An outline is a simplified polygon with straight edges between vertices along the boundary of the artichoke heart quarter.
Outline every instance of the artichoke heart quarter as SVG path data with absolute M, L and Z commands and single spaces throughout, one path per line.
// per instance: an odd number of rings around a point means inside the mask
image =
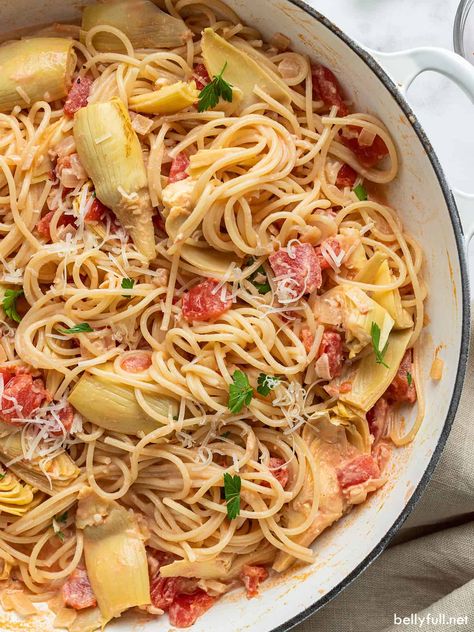
M 122 226 L 128 231 L 137 249 L 148 259 L 155 257 L 155 245 L 152 218 L 152 208 L 148 188 L 147 179 L 140 142 L 132 126 L 128 112 L 118 97 L 106 102 L 90 104 L 77 112 L 74 125 L 74 135 L 77 151 L 84 167 L 93 182 L 97 198 L 114 212 Z

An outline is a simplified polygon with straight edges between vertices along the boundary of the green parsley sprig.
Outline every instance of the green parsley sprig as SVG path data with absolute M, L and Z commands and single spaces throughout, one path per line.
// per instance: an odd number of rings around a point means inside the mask
M 413 380 L 412 375 L 411 373 L 407 371 L 406 375 L 407 381 L 409 388 L 412 384 Z
M 271 287 L 265 270 L 262 264 L 261 266 L 248 277 L 248 281 L 249 281 L 255 286 L 259 293 L 263 295 L 271 291 Z M 256 281 L 256 278 L 260 275 L 264 276 L 265 281 L 261 282 Z M 247 262 L 247 265 L 250 266 L 254 263 L 254 259 L 250 258 Z
M 93 332 L 94 330 L 90 325 L 89 323 L 80 323 L 70 328 L 57 330 L 62 334 L 88 333 Z
M 281 378 L 277 376 L 268 375 L 264 373 L 260 373 L 257 380 L 258 385 L 257 388 L 257 392 L 263 396 L 267 396 L 270 392 L 272 390 L 277 387 L 281 379 Z
M 2 300 L 2 307 L 7 317 L 11 318 L 13 320 L 18 323 L 21 322 L 21 317 L 17 311 L 16 302 L 18 298 L 24 295 L 24 291 L 22 289 L 20 290 L 6 289 L 4 296 Z
M 122 289 L 133 289 L 136 281 L 130 278 L 122 278 L 121 285 Z M 130 298 L 131 294 L 125 294 L 121 296 L 125 297 L 123 298 Z
M 380 349 L 380 338 L 381 332 L 380 328 L 376 322 L 372 322 L 371 327 L 371 332 L 372 344 L 377 364 L 381 364 L 388 369 L 390 367 L 384 362 L 384 357 L 388 347 L 389 342 L 387 341 L 383 349 Z
M 242 408 L 249 405 L 253 396 L 253 389 L 250 385 L 247 375 L 240 370 L 236 370 L 232 377 L 233 383 L 229 385 L 229 392 L 228 407 L 231 412 L 235 414 L 241 412 Z
M 358 184 L 353 190 L 357 197 L 360 201 L 365 201 L 368 199 L 368 195 L 366 190 L 364 186 L 362 184 Z
M 227 510 L 227 515 L 230 520 L 237 518 L 240 514 L 240 503 L 241 481 L 240 476 L 236 475 L 233 476 L 226 472 L 224 475 L 224 494 Z
M 198 112 L 202 112 L 214 108 L 217 104 L 221 96 L 225 101 L 232 102 L 232 85 L 225 80 L 222 76 L 227 66 L 227 62 L 225 62 L 220 74 L 214 76 L 213 80 L 202 89 L 199 94 L 198 105 Z

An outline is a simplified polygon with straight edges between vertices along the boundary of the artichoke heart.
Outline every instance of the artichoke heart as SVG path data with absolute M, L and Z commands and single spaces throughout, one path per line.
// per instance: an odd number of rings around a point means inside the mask
M 3 512 L 18 516 L 22 515 L 30 509 L 34 498 L 34 490 L 29 484 L 22 484 L 12 472 L 7 471 L 1 474 L 0 483 L 0 514 Z
M 283 81 L 269 69 L 265 69 L 244 51 L 238 48 L 220 36 L 211 28 L 205 28 L 201 39 L 202 53 L 206 68 L 210 76 L 217 76 L 222 70 L 224 63 L 226 63 L 224 78 L 227 82 L 241 91 L 240 107 L 245 108 L 258 100 L 253 88 L 257 86 L 270 96 L 285 105 L 289 105 L 289 92 Z
M 129 100 L 129 105 L 130 109 L 138 112 L 150 114 L 171 114 L 182 110 L 192 105 L 197 101 L 199 94 L 194 81 L 187 83 L 180 81 L 170 85 L 164 86 L 158 90 L 132 96 Z
M 181 577 L 207 579 L 221 579 L 227 576 L 231 563 L 231 558 L 220 558 L 218 557 L 214 559 L 192 561 L 184 560 L 178 560 L 170 564 L 160 567 L 160 575 L 163 577 Z
M 384 357 L 384 361 L 388 367 L 377 363 L 373 352 L 367 355 L 354 365 L 352 379 L 349 378 L 352 386 L 351 391 L 339 394 L 339 400 L 344 403 L 366 412 L 371 408 L 384 393 L 393 380 L 396 374 L 411 337 L 413 329 L 403 329 L 405 330 L 393 331 L 388 338 L 388 345 Z M 347 375 L 343 379 L 348 380 Z M 342 379 L 342 375 L 337 382 Z
M 76 56 L 74 52 L 72 40 L 61 38 L 32 38 L 12 42 L 0 47 L 0 112 L 7 112 L 17 105 L 23 107 L 30 106 L 37 101 L 43 101 L 52 102 L 58 99 L 65 97 L 71 84 L 72 76 L 76 62 Z
M 105 25 L 114 27 L 122 31 L 129 39 L 134 48 L 147 49 L 174 48 L 183 45 L 187 39 L 192 38 L 192 33 L 181 19 L 171 16 L 160 9 L 150 0 L 113 0 L 108 2 L 93 4 L 84 8 L 82 19 L 82 26 L 81 39 L 84 43 L 86 31 L 100 25 Z M 93 39 L 93 45 L 97 50 L 107 52 L 123 52 L 124 47 L 120 39 L 110 33 L 104 31 L 98 33 Z
M 394 328 L 401 329 L 412 327 L 413 320 L 409 313 L 402 306 L 400 293 L 398 289 L 393 290 L 374 292 L 371 297 L 383 307 L 384 307 L 394 320 Z M 392 283 L 394 278 L 391 272 L 387 261 L 385 260 L 380 266 L 374 280 L 375 284 L 380 285 L 386 285 Z
M 101 497 L 87 486 L 80 492 L 76 516 L 76 527 L 84 530 L 84 555 L 87 572 L 103 618 L 106 622 L 119 615 L 128 608 L 150 604 L 150 588 L 146 552 L 142 536 L 136 519 L 133 512 L 115 502 Z
M 102 203 L 113 211 L 122 225 L 129 233 L 137 249 L 150 260 L 155 256 L 155 246 L 151 204 L 148 190 L 147 179 L 140 142 L 132 126 L 128 112 L 121 101 L 115 97 L 108 102 L 94 103 L 80 109 L 76 115 L 74 125 L 74 136 L 79 157 L 87 173 L 93 181 L 97 197 Z
M 137 401 L 134 388 L 108 377 L 84 373 L 70 394 L 68 400 L 84 418 L 107 430 L 132 435 L 142 432 L 148 434 L 161 425 L 165 425 L 169 419 L 177 414 L 178 408 L 177 401 L 168 396 L 152 393 L 142 393 L 143 399 L 156 415 L 157 419 L 153 418 L 146 413 Z

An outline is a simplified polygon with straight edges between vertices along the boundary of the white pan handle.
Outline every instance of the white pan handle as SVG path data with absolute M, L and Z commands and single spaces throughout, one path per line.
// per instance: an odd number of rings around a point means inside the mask
M 448 77 L 460 87 L 474 103 L 474 67 L 467 61 L 455 53 L 445 49 L 432 47 L 422 47 L 393 53 L 385 53 L 369 49 L 370 54 L 375 58 L 391 77 L 404 95 L 413 81 L 420 73 L 430 70 L 438 72 Z M 474 237 L 474 194 L 468 194 L 454 189 L 454 195 L 466 238 L 467 244 Z

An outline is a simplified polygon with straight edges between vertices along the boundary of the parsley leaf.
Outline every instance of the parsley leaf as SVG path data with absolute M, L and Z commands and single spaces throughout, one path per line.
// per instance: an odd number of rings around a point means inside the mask
M 277 386 L 281 378 L 274 376 L 268 375 L 264 373 L 260 373 L 257 380 L 258 384 L 257 391 L 260 395 L 266 396 Z
M 136 281 L 130 278 L 122 278 L 121 287 L 124 289 L 133 289 Z M 132 295 L 128 294 L 121 295 L 125 298 L 128 298 Z
M 268 281 L 268 276 L 267 278 L 266 272 L 263 266 L 261 266 L 247 278 L 255 286 L 259 293 L 263 295 L 271 291 L 271 287 Z M 265 276 L 265 282 L 261 283 L 254 280 L 260 275 Z M 254 263 L 254 259 L 252 258 L 247 261 L 248 267 Z
M 227 431 L 225 432 L 220 435 L 220 437 L 224 438 L 228 438 L 230 435 L 230 431 Z
M 253 392 L 253 388 L 250 386 L 248 378 L 245 373 L 237 369 L 232 376 L 233 383 L 229 385 L 229 391 L 228 408 L 233 413 L 239 413 L 244 406 L 248 406 L 252 400 Z
M 380 350 L 380 336 L 381 332 L 380 328 L 377 323 L 373 322 L 372 321 L 371 330 L 372 344 L 377 364 L 381 364 L 387 368 L 390 368 L 384 361 L 384 356 L 387 350 L 388 346 L 388 340 L 387 342 L 382 350 Z
M 67 520 L 68 516 L 68 512 L 66 509 L 66 511 L 59 515 L 55 516 L 55 518 L 56 522 L 61 523 L 65 523 Z
M 18 313 L 16 307 L 16 301 L 19 297 L 24 295 L 24 290 L 18 290 L 6 289 L 2 302 L 2 307 L 6 315 L 13 320 L 18 323 L 21 321 L 21 317 Z
M 65 334 L 86 333 L 89 333 L 94 331 L 92 327 L 87 323 L 81 323 L 67 329 L 62 329 L 58 330 L 60 333 Z
M 240 476 L 237 475 L 233 476 L 226 472 L 224 475 L 224 491 L 227 510 L 227 515 L 230 520 L 235 519 L 240 513 L 240 502 L 241 480 Z
M 222 76 L 228 63 L 226 61 L 220 73 L 214 77 L 212 81 L 201 90 L 199 94 L 198 107 L 198 112 L 203 112 L 216 106 L 221 96 L 225 101 L 232 102 L 232 85 L 224 80 Z
M 58 530 L 55 535 L 59 538 L 61 542 L 64 542 L 65 536 L 63 531 L 62 530 Z
M 353 190 L 357 197 L 360 201 L 366 201 L 368 198 L 367 192 L 365 188 L 362 184 L 358 184 Z
M 0 473 L 0 479 L 1 481 L 4 477 L 5 479 L 5 473 Z
M 407 380 L 408 386 L 411 386 L 413 381 L 413 380 L 412 376 L 410 372 L 407 372 L 406 376 Z

